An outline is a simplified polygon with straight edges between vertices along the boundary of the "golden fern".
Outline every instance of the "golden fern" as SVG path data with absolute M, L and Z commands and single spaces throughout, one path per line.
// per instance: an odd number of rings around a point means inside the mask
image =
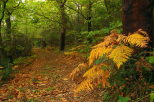
M 104 72 L 103 70 L 102 79 L 102 87 L 107 87 L 105 86 L 109 87 L 110 85 L 108 81 L 107 80 L 110 76 L 110 71 L 109 70 L 105 70 Z
M 142 35 L 138 33 L 135 33 L 130 35 L 124 40 L 127 42 L 132 45 L 134 45 L 141 48 L 144 48 L 148 46 L 148 42 L 150 41 L 149 37 L 145 37 Z
M 130 48 L 126 46 L 122 45 L 121 45 L 117 47 L 111 52 L 111 55 L 110 53 L 109 58 L 113 59 L 113 60 L 119 69 L 122 64 L 123 66 L 123 62 L 124 64 L 129 58 L 132 54 L 133 53 L 133 49 Z
M 108 79 L 110 75 L 110 71 L 106 70 L 102 70 L 100 69 L 99 71 L 93 72 L 97 75 L 92 74 L 94 75 L 94 77 L 88 78 L 79 84 L 76 89 L 75 92 L 79 92 L 85 90 L 91 91 L 92 90 L 96 87 L 98 86 L 98 84 L 102 83 L 102 87 L 104 87 L 108 86 L 109 88 L 110 85 L 108 81 L 106 80 Z
M 110 35 L 105 37 L 103 42 L 100 43 L 92 47 L 93 48 L 102 47 L 106 47 L 113 43 L 114 42 L 115 42 L 118 36 L 118 34 L 110 34 Z
M 92 80 L 87 79 L 85 80 L 84 81 L 80 83 L 80 86 L 79 84 L 75 90 L 75 92 L 78 92 L 86 90 L 90 91 L 94 89 L 94 84 L 92 84 Z
M 82 76 L 88 78 L 79 84 L 81 85 L 78 85 L 78 86 L 75 91 L 75 92 L 79 92 L 83 90 L 89 90 L 89 91 L 93 89 L 94 89 L 94 85 L 93 81 L 98 78 L 98 77 L 102 75 L 103 70 L 101 70 L 101 65 L 95 65 L 97 66 L 93 66 L 93 68 L 91 68 Z M 71 74 L 72 75 L 77 75 L 75 74 L 76 72 L 75 71 L 80 68 L 76 68 Z M 73 77 L 74 79 L 74 76 Z
M 92 49 L 92 50 L 89 57 L 89 66 L 93 64 L 95 60 L 100 58 L 100 57 L 104 55 L 108 55 L 112 50 L 112 47 L 99 47 Z
M 84 73 L 83 77 L 90 79 L 96 79 L 94 78 L 100 76 L 104 73 L 104 69 L 103 71 L 102 68 L 103 66 L 108 67 L 109 65 L 102 63 L 104 64 L 101 64 L 95 65 L 86 72 Z
M 85 63 L 81 63 L 83 64 L 80 64 L 74 69 L 70 75 L 70 77 L 73 81 L 77 75 L 82 71 L 87 69 L 88 67 L 89 66 Z
M 84 81 L 79 84 L 76 90 L 76 92 L 78 92 L 84 90 L 91 90 L 101 82 L 103 87 L 107 86 L 111 86 L 110 85 L 107 80 L 110 76 L 110 73 L 112 73 L 111 65 L 110 65 L 113 60 L 113 65 L 114 64 L 117 66 L 113 66 L 119 69 L 121 66 L 122 65 L 127 62 L 132 55 L 135 49 L 128 45 L 131 45 L 136 46 L 140 48 L 144 48 L 147 47 L 149 40 L 149 38 L 146 32 L 145 32 L 140 29 L 136 32 L 127 36 L 118 34 L 117 33 L 113 33 L 108 36 L 104 38 L 103 42 L 100 43 L 95 46 L 92 47 L 92 50 L 88 59 L 89 59 L 89 65 L 90 69 L 82 76 L 86 79 Z M 81 70 L 83 70 L 83 68 L 79 66 L 71 73 L 71 77 L 74 78 L 76 74 L 80 73 Z M 103 61 L 98 64 L 94 63 L 96 60 L 100 60 L 104 54 L 107 59 L 111 59 L 103 62 Z M 102 68 L 104 65 L 105 69 Z M 80 65 L 83 66 L 85 65 Z

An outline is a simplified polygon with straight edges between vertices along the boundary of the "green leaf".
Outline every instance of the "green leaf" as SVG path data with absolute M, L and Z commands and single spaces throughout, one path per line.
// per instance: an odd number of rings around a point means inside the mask
M 129 102 L 127 101 L 132 100 L 128 97 L 125 97 L 119 96 L 119 98 L 118 102 Z
M 95 64 L 99 64 L 103 61 L 101 59 L 97 59 L 95 62 Z
M 150 64 L 154 64 L 154 56 L 151 56 L 147 58 L 147 60 Z
M 150 96 L 150 102 L 154 102 L 154 93 L 151 93 Z

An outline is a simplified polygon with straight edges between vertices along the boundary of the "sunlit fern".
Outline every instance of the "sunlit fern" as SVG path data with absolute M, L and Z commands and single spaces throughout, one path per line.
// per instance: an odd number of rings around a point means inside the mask
M 110 86 L 110 85 L 108 82 L 109 76 L 110 78 L 110 72 L 111 74 L 114 68 L 118 69 L 128 61 L 133 54 L 135 50 L 135 47 L 142 48 L 144 48 L 148 46 L 148 43 L 150 40 L 147 33 L 141 30 L 141 29 L 136 32 L 127 36 L 120 34 L 115 33 L 115 32 L 104 38 L 104 40 L 100 43 L 92 47 L 92 49 L 89 57 L 89 61 L 87 65 L 89 65 L 89 68 L 87 72 L 85 72 L 83 76 L 86 79 L 78 85 L 76 89 L 76 92 L 79 92 L 83 90 L 92 90 L 101 82 L 103 87 Z M 84 63 L 80 69 L 79 65 L 71 74 L 71 78 L 74 79 L 76 75 L 77 74 L 81 72 L 83 68 Z M 100 63 L 94 63 L 98 60 L 100 60 Z M 109 60 L 102 60 L 100 59 L 105 58 Z M 88 67 L 86 66 L 85 66 L 87 70 Z M 111 61 L 112 59 L 112 63 L 111 65 Z

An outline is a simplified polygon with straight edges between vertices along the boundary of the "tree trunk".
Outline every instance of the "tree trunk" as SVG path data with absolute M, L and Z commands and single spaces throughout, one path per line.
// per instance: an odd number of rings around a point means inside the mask
M 8 1 L 9 0 L 4 0 L 6 1 L 2 1 L 0 4 L 0 10 L 1 8 L 0 17 L 0 63 L 1 65 L 3 60 L 6 56 L 6 54 L 3 47 L 5 46 L 3 46 L 2 37 L 2 21 L 4 17 L 6 6 L 6 5 Z
M 2 27 L 1 22 L 0 20 L 0 48 L 2 45 L 2 35 L 1 31 Z
M 59 3 L 60 7 L 61 21 L 61 31 L 60 44 L 60 51 L 64 51 L 65 49 L 65 38 L 67 26 L 67 20 L 65 10 L 65 5 L 66 1 L 63 1 L 65 2 L 61 2 L 60 5 Z
M 88 31 L 89 33 L 92 29 L 92 27 L 91 18 L 92 18 L 91 15 L 92 3 L 89 1 L 87 13 L 87 17 L 88 25 Z
M 138 30 L 138 29 L 142 29 L 148 33 L 152 41 L 154 41 L 154 36 L 152 31 L 153 27 L 153 6 L 154 0 L 123 0 L 123 33 L 127 35 L 130 33 L 132 33 Z M 150 45 L 154 45 L 154 43 L 152 44 Z
M 4 17 L 6 6 L 6 5 L 8 1 L 9 0 L 5 0 L 1 2 L 0 5 L 1 12 L 0 13 L 0 48 L 2 45 L 2 36 L 1 32 L 2 26 L 2 21 Z
M 108 0 L 104 0 L 104 2 L 106 9 L 109 15 L 110 13 L 111 15 L 110 6 L 110 2 L 112 1 Z
M 87 25 L 88 33 L 92 31 L 92 24 L 91 20 L 92 16 L 91 18 L 92 14 L 91 15 L 92 10 L 92 4 L 90 0 L 89 1 L 88 5 L 87 9 L 88 7 L 87 14 Z M 87 39 L 90 44 L 92 42 L 92 38 L 90 37 Z
M 11 37 L 11 13 L 9 12 L 7 12 L 8 16 L 7 14 L 8 17 L 6 19 L 6 30 L 7 38 L 11 41 L 12 40 Z
M 80 20 L 80 6 L 81 5 L 77 4 L 77 25 L 78 23 L 77 28 L 77 32 L 80 33 L 81 33 Z

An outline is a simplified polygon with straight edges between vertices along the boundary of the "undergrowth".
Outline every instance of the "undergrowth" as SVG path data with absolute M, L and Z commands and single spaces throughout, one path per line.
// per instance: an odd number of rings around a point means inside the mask
M 105 90 L 103 101 L 110 102 L 110 101 L 115 102 L 127 102 L 131 100 L 134 102 L 137 102 L 137 100 L 145 102 L 146 98 L 145 96 L 151 97 L 150 96 L 152 93 L 151 100 L 152 100 L 154 96 L 153 95 L 151 90 L 147 90 L 149 89 L 149 85 L 153 84 L 149 81 L 147 81 L 149 77 L 144 73 L 152 73 L 153 67 L 151 63 L 148 62 L 152 62 L 154 65 L 153 56 L 151 60 L 150 58 L 152 57 L 147 57 L 145 56 L 146 50 L 144 52 L 144 49 L 148 48 L 148 44 L 150 40 L 147 33 L 140 29 L 138 31 L 128 35 L 128 36 L 120 34 L 116 32 L 112 32 L 110 35 L 105 37 L 102 42 L 92 47 L 89 58 L 88 59 L 88 63 L 83 63 L 73 70 L 70 76 L 72 80 L 73 80 L 79 77 L 79 75 L 83 74 L 83 78 L 84 80 L 79 84 L 75 90 L 77 93 L 85 90 L 89 91 L 93 90 L 99 86 L 101 84 L 103 90 Z

